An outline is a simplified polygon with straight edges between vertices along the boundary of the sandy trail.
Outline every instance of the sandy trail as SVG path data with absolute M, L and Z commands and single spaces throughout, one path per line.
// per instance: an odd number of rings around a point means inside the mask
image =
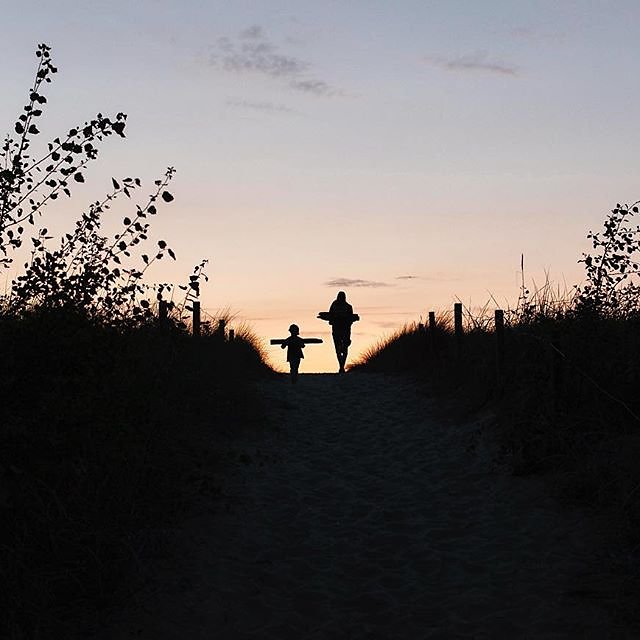
M 263 454 L 272 460 L 263 465 L 238 463 L 225 471 L 224 492 L 233 498 L 233 509 L 194 519 L 183 531 L 183 567 L 159 569 L 157 591 L 138 600 L 110 637 L 157 639 L 263 638 L 268 639 L 447 638 L 621 638 L 628 637 L 612 616 L 607 573 L 612 558 L 582 512 L 559 508 L 537 478 L 513 478 L 492 464 L 488 452 L 469 448 L 479 425 L 445 426 L 435 418 L 432 403 L 423 390 L 408 379 L 374 374 L 303 375 L 295 388 L 284 377 L 260 383 L 260 391 L 279 429 L 267 431 L 252 443 L 254 460 Z

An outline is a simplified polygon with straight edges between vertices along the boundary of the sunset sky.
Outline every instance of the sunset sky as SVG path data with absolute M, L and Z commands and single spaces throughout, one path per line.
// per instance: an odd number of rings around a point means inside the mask
M 354 327 L 353 355 L 404 323 L 452 305 L 457 295 L 466 304 L 483 305 L 490 295 L 513 306 L 518 294 L 520 255 L 524 253 L 528 276 L 542 282 L 545 270 L 564 287 L 581 282 L 580 252 L 587 249 L 586 232 L 601 226 L 605 213 L 617 203 L 638 200 L 640 10 L 639 1 L 362 0 L 309 2 L 305 0 L 223 1 L 210 0 L 2 1 L 2 79 L 1 122 L 9 133 L 25 101 L 35 68 L 35 44 L 50 43 L 59 72 L 45 92 L 50 100 L 41 124 L 41 144 L 99 113 L 128 113 L 127 140 L 109 139 L 70 201 L 57 204 L 45 214 L 49 229 L 66 231 L 89 202 L 108 191 L 112 177 L 140 176 L 149 191 L 169 164 L 178 170 L 171 187 L 176 202 L 162 208 L 153 237 L 166 239 L 178 255 L 177 263 L 161 263 L 151 279 L 183 281 L 200 259 L 209 258 L 209 282 L 202 292 L 202 306 L 212 313 L 227 307 L 262 337 L 285 337 L 291 321 L 300 325 L 302 336 L 320 336 L 329 343 L 308 348 L 302 372 L 336 370 L 327 324 L 315 318 L 343 289 L 363 320 Z M 271 347 L 274 364 L 284 364 L 284 353 Z

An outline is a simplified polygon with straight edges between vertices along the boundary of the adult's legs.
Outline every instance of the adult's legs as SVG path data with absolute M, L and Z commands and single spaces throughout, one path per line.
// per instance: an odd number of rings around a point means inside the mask
M 348 348 L 350 344 L 350 332 L 334 332 L 333 335 L 334 344 L 339 365 L 339 373 L 344 373 L 345 369 L 345 366 L 348 354 Z

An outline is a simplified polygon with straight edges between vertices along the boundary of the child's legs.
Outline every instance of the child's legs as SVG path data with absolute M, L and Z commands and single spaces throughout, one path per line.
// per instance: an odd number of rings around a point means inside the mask
M 290 362 L 290 366 L 291 378 L 293 384 L 297 381 L 300 360 L 295 359 L 297 360 L 292 359 Z

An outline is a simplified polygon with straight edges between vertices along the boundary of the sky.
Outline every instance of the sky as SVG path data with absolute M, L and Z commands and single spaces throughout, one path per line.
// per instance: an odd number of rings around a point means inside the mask
M 611 207 L 640 198 L 636 152 L 640 141 L 638 76 L 640 5 L 636 0 L 605 1 L 489 0 L 323 0 L 218 1 L 214 0 L 1 1 L 2 119 L 9 133 L 24 103 L 35 69 L 35 45 L 48 42 L 59 72 L 47 89 L 48 105 L 40 125 L 42 144 L 99 113 L 128 113 L 126 140 L 109 138 L 71 199 L 48 209 L 43 219 L 57 234 L 69 229 L 88 203 L 109 191 L 111 177 L 140 176 L 149 193 L 168 165 L 177 169 L 170 189 L 176 199 L 154 221 L 154 237 L 167 239 L 178 261 L 159 263 L 150 280 L 183 282 L 202 259 L 208 259 L 209 281 L 201 292 L 202 307 L 212 314 L 227 309 L 264 339 L 286 337 L 289 324 L 298 323 L 302 336 L 323 337 L 325 344 L 308 346 L 301 372 L 337 370 L 328 325 L 315 317 L 343 290 L 362 320 L 354 325 L 351 358 L 404 324 L 450 308 L 459 299 L 473 309 L 493 297 L 501 306 L 516 305 L 523 253 L 527 279 L 542 283 L 546 273 L 563 288 L 582 282 L 581 253 L 589 248 L 586 233 L 599 228 Z M 273 364 L 284 367 L 284 352 L 270 347 Z

